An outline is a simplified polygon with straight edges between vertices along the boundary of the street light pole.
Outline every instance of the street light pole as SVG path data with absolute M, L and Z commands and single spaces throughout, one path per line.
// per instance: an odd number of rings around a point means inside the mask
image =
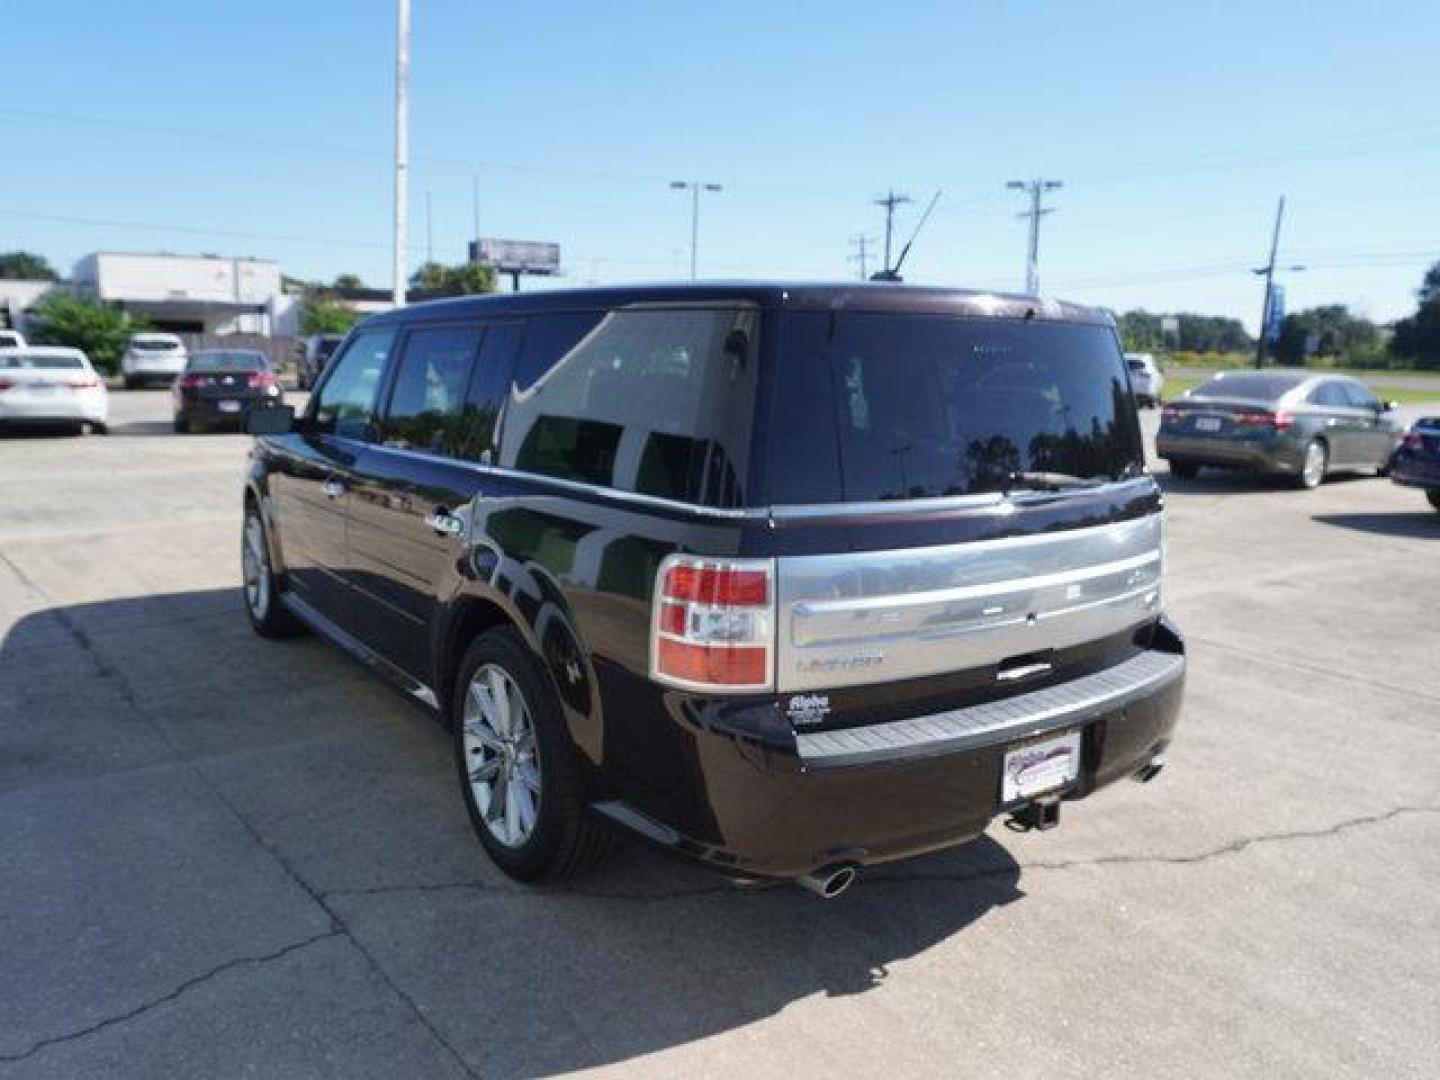
M 1265 277 L 1265 286 L 1261 320 L 1257 341 L 1254 365 L 1256 369 L 1263 367 L 1265 343 L 1273 298 L 1273 278 L 1275 273 L 1279 239 L 1285 206 L 1285 196 L 1281 195 L 1279 199 L 1272 234 L 1272 241 L 1267 263 L 1264 267 L 1256 269 L 1255 273 Z
M 698 230 L 700 199 L 700 191 L 719 192 L 724 189 L 720 184 L 695 181 L 671 181 L 670 189 L 681 190 L 689 189 L 692 195 L 692 211 L 690 257 L 690 279 L 696 281 L 698 273 Z
M 408 91 L 410 32 L 410 0 L 397 0 L 397 21 L 395 155 L 393 285 L 393 303 L 397 308 L 406 303 L 408 171 Z

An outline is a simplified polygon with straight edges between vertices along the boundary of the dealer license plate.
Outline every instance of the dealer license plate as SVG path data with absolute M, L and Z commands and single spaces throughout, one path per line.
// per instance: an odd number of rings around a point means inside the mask
M 1081 738 L 1080 731 L 1073 731 L 1054 737 L 1013 748 L 1005 754 L 1002 775 L 1002 803 L 1006 804 L 1038 795 L 1060 788 L 1076 779 L 1079 770 Z
M 218 410 L 223 413 L 238 413 L 242 407 L 240 401 L 227 400 L 223 400 L 218 403 Z

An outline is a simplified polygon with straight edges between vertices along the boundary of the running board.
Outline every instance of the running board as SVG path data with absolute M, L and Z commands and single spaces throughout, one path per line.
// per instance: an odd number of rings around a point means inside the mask
M 368 647 L 292 592 L 284 592 L 279 596 L 283 606 L 314 632 L 330 641 L 353 659 L 371 669 L 415 701 L 433 711 L 439 712 L 439 699 L 432 689 L 415 679 Z

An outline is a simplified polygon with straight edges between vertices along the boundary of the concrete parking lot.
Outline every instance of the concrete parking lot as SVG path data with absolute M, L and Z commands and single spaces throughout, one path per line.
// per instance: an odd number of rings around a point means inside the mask
M 172 436 L 164 392 L 113 393 L 111 437 L 0 437 L 0 1077 L 521 1077 L 580 1071 L 641 1076 L 1426 1077 L 1440 1076 L 1440 574 L 1440 519 L 1418 494 L 1372 478 L 1335 481 L 1312 493 L 1220 476 L 1168 481 L 1168 607 L 1189 637 L 1192 660 L 1186 711 L 1168 770 L 1151 785 L 1125 784 L 1066 809 L 1060 830 L 1019 835 L 999 826 L 963 849 L 876 870 L 833 904 L 790 888 L 748 893 L 626 842 L 601 872 L 569 892 L 522 889 L 489 867 L 468 830 L 440 726 L 321 641 L 263 642 L 248 629 L 237 590 L 243 436 Z

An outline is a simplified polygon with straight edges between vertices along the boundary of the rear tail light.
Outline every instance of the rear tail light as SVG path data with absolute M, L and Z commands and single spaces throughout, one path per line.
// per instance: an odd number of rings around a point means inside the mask
M 652 624 L 651 673 L 657 681 L 688 689 L 735 691 L 764 691 L 773 686 L 774 630 L 774 563 L 770 560 L 722 560 L 673 555 L 662 562 L 657 577 Z
M 202 387 L 205 383 L 204 377 L 197 375 L 184 375 L 178 381 L 179 388 L 183 390 L 196 389 Z
M 101 385 L 98 377 L 90 376 L 88 377 L 72 378 L 67 382 L 68 387 L 74 389 L 89 389 Z
M 1402 439 L 1402 446 L 1406 449 L 1418 451 L 1424 449 L 1426 442 L 1425 437 L 1422 433 L 1412 430 L 1406 432 Z
M 253 389 L 277 385 L 277 380 L 275 374 L 268 372 L 258 372 L 249 374 L 247 382 L 249 387 Z
M 1179 421 L 1183 411 L 1173 406 L 1165 406 L 1161 411 L 1161 423 L 1175 423 Z
M 1260 410 L 1240 410 L 1233 414 L 1233 420 L 1237 425 L 1247 427 L 1261 427 L 1284 431 L 1294 426 L 1294 417 L 1292 413 L 1282 411 L 1272 412 Z
M 16 384 L 13 380 L 2 378 L 0 378 L 0 392 L 6 391 L 13 388 Z

